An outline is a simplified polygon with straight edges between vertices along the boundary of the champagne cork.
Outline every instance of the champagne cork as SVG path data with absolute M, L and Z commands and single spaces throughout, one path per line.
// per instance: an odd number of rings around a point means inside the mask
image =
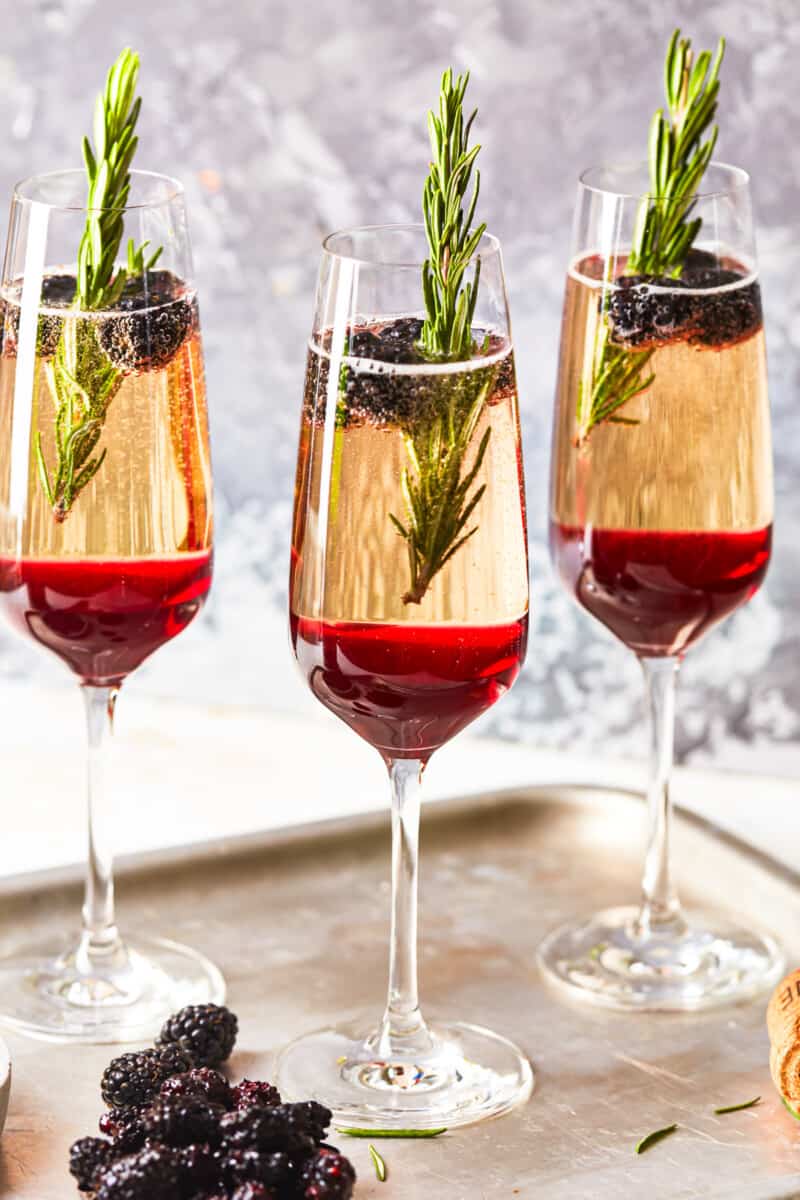
M 767 1011 L 767 1027 L 771 1045 L 770 1056 L 770 1070 L 773 1081 L 781 1096 L 794 1108 L 800 1107 L 800 967 L 786 977 L 778 986 L 771 997 Z

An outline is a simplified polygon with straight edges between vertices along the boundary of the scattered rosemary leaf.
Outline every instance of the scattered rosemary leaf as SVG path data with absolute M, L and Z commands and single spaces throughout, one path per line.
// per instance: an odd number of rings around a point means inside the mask
M 404 1130 L 390 1129 L 386 1130 L 345 1127 L 336 1127 L 336 1132 L 348 1136 L 360 1138 L 369 1138 L 373 1137 L 415 1139 L 436 1137 L 447 1132 L 446 1128 L 415 1130 Z
M 670 1135 L 676 1131 L 678 1127 L 677 1123 L 654 1131 L 643 1137 L 636 1145 L 635 1150 L 636 1154 L 642 1154 L 657 1142 Z
M 715 1115 L 722 1115 L 739 1111 L 751 1108 L 757 1105 L 761 1099 L 760 1095 L 740 1104 L 714 1108 Z
M 781 1100 L 784 1106 L 793 1118 L 800 1121 L 800 1115 L 790 1103 L 781 1095 Z
M 374 1145 L 369 1144 L 369 1153 L 375 1168 L 377 1178 L 379 1182 L 385 1182 L 387 1178 L 387 1169 L 385 1161 Z

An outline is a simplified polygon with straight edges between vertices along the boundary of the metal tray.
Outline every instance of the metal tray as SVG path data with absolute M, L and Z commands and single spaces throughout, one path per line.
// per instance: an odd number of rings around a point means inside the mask
M 424 820 L 422 861 L 423 997 L 427 1007 L 489 1025 L 513 1037 L 529 1052 L 538 1080 L 531 1102 L 508 1117 L 426 1141 L 381 1143 L 389 1169 L 388 1183 L 377 1183 L 364 1142 L 341 1139 L 359 1169 L 358 1200 L 468 1200 L 543 1196 L 550 1200 L 745 1198 L 755 1200 L 800 1196 L 800 1126 L 785 1113 L 770 1083 L 763 1001 L 715 1013 L 685 1016 L 620 1014 L 570 1004 L 544 986 L 533 967 L 536 945 L 549 927 L 572 915 L 637 895 L 644 807 L 634 794 L 567 787 L 534 789 L 433 806 Z M 269 1077 L 273 1051 L 289 1039 L 370 1000 L 381 1009 L 386 967 L 389 857 L 387 817 L 285 832 L 125 865 L 119 887 L 122 924 L 192 943 L 217 961 L 229 982 L 229 1001 L 240 1016 L 241 1040 L 231 1066 L 236 1076 Z M 0 1196 L 58 1200 L 76 1196 L 66 1171 L 66 1149 L 73 1138 L 94 1130 L 101 1103 L 97 1084 L 110 1048 L 53 1046 L 11 1036 L 15 1088 L 0 1152 Z M 694 817 L 678 814 L 674 839 L 675 861 L 685 900 L 755 917 L 784 941 L 791 962 L 800 962 L 800 891 L 797 876 Z M 75 883 L 38 879 L 4 891 L 2 952 L 62 924 L 79 903 Z M 677 1120 L 680 1131 L 638 1158 L 632 1148 L 644 1133 Z M 760 1094 L 763 1102 L 755 1109 L 716 1118 L 713 1108 Z

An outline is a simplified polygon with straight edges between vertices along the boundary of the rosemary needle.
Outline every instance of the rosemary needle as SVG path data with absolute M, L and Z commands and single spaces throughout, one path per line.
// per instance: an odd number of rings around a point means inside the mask
M 657 1142 L 662 1140 L 676 1131 L 678 1127 L 676 1123 L 651 1132 L 641 1139 L 637 1144 L 635 1148 L 636 1154 L 642 1154 Z
M 375 1137 L 401 1139 L 414 1139 L 431 1138 L 439 1136 L 448 1131 L 445 1127 L 433 1129 L 413 1130 L 406 1130 L 390 1129 L 386 1130 L 345 1127 L 336 1127 L 336 1132 L 348 1136 L 359 1138 L 370 1138 Z
M 737 1112 L 751 1108 L 759 1104 L 761 1097 L 760 1095 L 745 1102 L 733 1105 L 718 1107 L 713 1110 L 716 1115 L 722 1115 Z
M 800 1120 L 800 1113 L 787 1101 L 785 1097 L 781 1096 L 781 1100 L 783 1104 L 786 1109 L 795 1120 Z
M 385 1161 L 374 1145 L 370 1144 L 368 1149 L 375 1168 L 377 1178 L 379 1182 L 385 1182 L 388 1174 Z

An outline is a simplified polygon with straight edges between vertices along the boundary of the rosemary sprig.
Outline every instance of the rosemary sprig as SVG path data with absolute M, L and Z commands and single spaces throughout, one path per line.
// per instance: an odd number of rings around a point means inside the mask
M 719 72 L 726 43 L 721 37 L 713 61 L 710 51 L 702 51 L 694 62 L 691 41 L 675 30 L 668 45 L 664 69 L 667 114 L 658 109 L 651 121 L 648 146 L 649 191 L 639 203 L 631 250 L 624 273 L 677 277 L 702 225 L 701 217 L 690 217 L 695 207 L 698 186 L 714 152 L 718 131 L 712 124 L 716 113 L 719 89 Z M 577 406 L 577 444 L 584 444 L 594 427 L 603 422 L 636 424 L 617 414 L 628 401 L 649 388 L 656 376 L 644 372 L 655 350 L 631 351 L 611 343 L 606 318 L 598 326 L 591 380 L 580 382 Z
M 678 1128 L 678 1124 L 673 1124 L 666 1127 L 653 1131 L 642 1138 L 635 1146 L 635 1153 L 638 1155 L 644 1153 L 652 1146 L 658 1142 L 674 1133 Z
M 720 1107 L 716 1107 L 714 1110 L 715 1115 L 723 1115 L 745 1110 L 756 1106 L 760 1103 L 761 1097 L 760 1095 L 746 1101 L 738 1104 Z
M 152 268 L 162 249 L 145 259 L 146 242 L 137 249 L 129 239 L 126 267 L 116 267 L 123 234 L 124 212 L 130 189 L 130 166 L 138 144 L 135 131 L 142 100 L 135 97 L 140 57 L 126 48 L 110 68 L 103 91 L 97 98 L 94 112 L 93 147 L 88 137 L 83 138 L 83 154 L 88 178 L 87 221 L 78 251 L 76 293 L 72 308 L 75 317 L 67 318 L 53 358 L 46 366 L 46 375 L 55 411 L 56 464 L 51 474 L 45 459 L 39 431 L 34 446 L 40 482 L 57 521 L 64 521 L 78 495 L 102 467 L 107 451 L 92 457 L 99 440 L 109 405 L 122 383 L 123 373 L 110 362 L 99 342 L 94 323 L 78 314 L 112 308 L 120 299 L 127 279 Z
M 388 1175 L 387 1166 L 382 1156 L 374 1145 L 370 1144 L 368 1148 L 375 1170 L 378 1182 L 386 1182 Z
M 695 205 L 697 188 L 711 159 L 718 135 L 717 126 L 712 128 L 706 142 L 701 141 L 716 115 L 720 70 L 726 42 L 721 37 L 713 62 L 710 51 L 703 51 L 694 63 L 690 39 L 680 37 L 680 30 L 676 28 L 669 43 L 665 63 L 665 87 L 669 120 L 660 109 L 654 115 L 650 126 L 648 155 L 651 195 L 645 196 L 640 204 L 630 257 L 627 266 L 628 273 L 664 274 L 677 276 L 702 223 L 701 218 L 688 219 Z
M 424 263 L 422 273 L 423 293 L 427 315 L 421 334 L 421 345 L 427 357 L 458 361 L 470 358 L 474 352 L 472 326 L 480 273 L 480 260 L 476 262 L 473 282 L 464 282 L 464 275 L 486 228 L 485 222 L 473 231 L 472 226 L 480 188 L 480 174 L 476 167 L 472 196 L 465 211 L 464 206 L 473 166 L 481 145 L 469 148 L 469 135 L 478 109 L 464 122 L 463 103 L 470 73 L 453 78 L 452 69 L 447 69 L 442 76 L 438 116 L 431 110 L 428 115 L 429 133 L 433 158 L 423 192 L 423 215 L 430 256 Z
M 477 531 L 477 525 L 467 526 L 484 493 L 485 484 L 471 491 L 483 464 L 491 430 L 485 430 L 470 468 L 465 462 L 496 374 L 494 369 L 472 370 L 437 377 L 427 384 L 435 393 L 403 430 L 408 463 L 401 480 L 406 510 L 405 521 L 390 513 L 393 526 L 407 544 L 410 584 L 402 599 L 405 604 L 421 602 L 436 575 Z M 472 281 L 464 278 L 487 226 L 472 227 L 481 182 L 477 168 L 470 200 L 466 200 L 479 145 L 469 148 L 469 137 L 477 109 L 465 121 L 462 107 L 469 74 L 454 77 L 450 68 L 442 76 L 438 114 L 428 112 L 432 160 L 423 191 L 423 214 L 429 253 L 422 270 L 422 286 L 426 312 L 419 343 L 424 356 L 434 362 L 467 362 L 488 346 L 487 338 L 479 348 L 473 339 L 473 323 L 480 276 L 480 258 L 476 258 Z

